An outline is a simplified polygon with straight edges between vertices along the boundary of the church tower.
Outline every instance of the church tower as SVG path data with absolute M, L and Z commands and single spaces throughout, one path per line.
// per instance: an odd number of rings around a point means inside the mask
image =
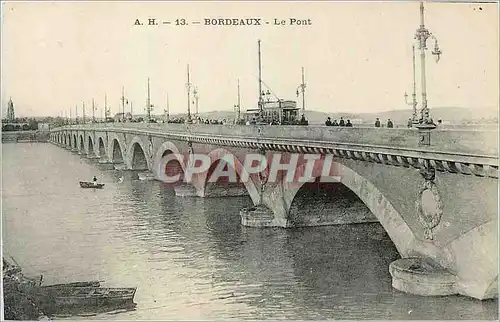
M 7 115 L 7 119 L 9 122 L 13 122 L 15 118 L 14 107 L 14 105 L 12 100 L 10 97 L 8 104 Z

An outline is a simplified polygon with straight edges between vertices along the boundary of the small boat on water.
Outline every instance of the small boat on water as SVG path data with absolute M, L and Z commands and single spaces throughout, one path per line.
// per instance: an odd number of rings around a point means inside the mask
M 105 288 L 101 287 L 101 281 L 83 281 L 60 284 L 42 285 L 43 276 L 37 277 L 28 277 L 23 274 L 20 266 L 16 263 L 12 264 L 3 259 L 3 280 L 4 286 L 12 290 L 20 291 L 43 315 L 52 315 L 64 312 L 71 312 L 73 315 L 79 312 L 86 311 L 98 311 L 107 312 L 111 310 L 122 309 L 131 309 L 137 305 L 133 302 L 135 294 L 137 288 Z
M 81 181 L 79 183 L 81 188 L 88 188 L 101 189 L 103 188 L 105 184 L 89 182 Z
M 77 308 L 106 307 L 113 306 L 113 307 L 126 306 L 134 304 L 133 300 L 136 292 L 136 288 L 112 288 L 90 287 L 55 287 L 53 288 L 41 288 L 39 294 L 39 300 L 40 306 L 44 312 L 52 312 L 60 310 L 62 308 L 66 309 Z
M 139 180 L 144 181 L 150 181 L 155 179 L 154 175 L 152 173 L 146 172 L 140 172 L 142 173 L 138 173 L 138 176 Z
M 64 288 L 71 287 L 75 288 L 80 287 L 100 287 L 100 281 L 90 281 L 86 282 L 76 282 L 59 284 L 45 285 L 41 286 L 44 288 Z

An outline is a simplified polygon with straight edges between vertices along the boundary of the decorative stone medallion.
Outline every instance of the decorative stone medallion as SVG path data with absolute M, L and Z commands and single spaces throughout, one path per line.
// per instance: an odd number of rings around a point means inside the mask
M 433 230 L 440 222 L 442 217 L 443 211 L 443 205 L 436 185 L 434 182 L 426 180 L 420 187 L 416 203 L 417 212 L 420 222 L 424 228 L 424 238 L 432 240 L 433 238 Z

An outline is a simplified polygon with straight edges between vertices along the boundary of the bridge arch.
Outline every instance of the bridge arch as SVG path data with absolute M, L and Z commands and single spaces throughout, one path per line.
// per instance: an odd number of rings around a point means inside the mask
M 358 197 L 378 220 L 388 234 L 401 256 L 407 256 L 414 248 L 416 239 L 412 231 L 401 215 L 390 202 L 374 184 L 350 168 L 340 163 L 335 163 L 335 176 L 321 178 L 328 178 L 332 181 L 338 180 Z M 283 202 L 287 213 L 285 214 L 288 218 L 290 208 L 299 191 L 306 182 L 289 182 L 285 180 L 282 181 L 283 187 Z M 321 171 L 320 167 L 314 167 L 312 174 L 313 178 L 321 177 Z M 297 172 L 304 171 L 305 163 L 297 168 Z
M 100 135 L 98 138 L 98 145 L 97 150 L 99 154 L 100 159 L 103 160 L 107 160 L 108 158 L 107 152 L 106 149 L 106 143 L 105 145 L 104 140 Z
M 174 167 L 173 171 L 183 175 L 185 171 L 185 162 L 176 145 L 169 141 L 164 141 L 161 145 L 156 151 L 152 167 L 152 171 L 154 175 L 157 180 L 161 180 L 163 176 L 167 170 L 167 165 L 170 165 L 171 161 L 167 164 L 163 164 L 163 158 L 170 154 L 174 156 L 177 161 L 173 166 Z
M 122 139 L 116 133 L 110 132 L 108 138 L 109 139 L 108 146 L 108 151 L 110 159 L 113 163 L 124 163 L 125 161 L 125 157 L 127 152 L 126 150 L 126 146 Z
M 87 151 L 88 156 L 95 156 L 94 143 L 92 136 L 89 135 L 88 138 L 88 153 Z
M 83 153 L 87 152 L 85 150 L 85 143 L 83 135 L 80 135 L 79 138 L 79 152 Z
M 202 183 L 203 195 L 207 195 L 209 193 L 209 189 L 213 187 L 209 182 L 215 168 L 220 166 L 220 161 L 225 162 L 221 165 L 231 167 L 235 171 L 239 180 L 243 177 L 248 179 L 240 182 L 245 186 L 246 190 L 249 194 L 254 204 L 260 204 L 260 195 L 258 190 L 255 184 L 238 158 L 234 154 L 223 148 L 219 148 L 211 151 L 208 155 L 210 158 L 210 166 L 209 170 L 201 174 L 200 179 Z
M 139 136 L 135 136 L 130 143 L 127 150 L 128 152 L 126 156 L 126 162 L 127 168 L 135 170 L 147 170 L 151 169 L 151 160 L 149 150 L 145 148 L 143 143 Z

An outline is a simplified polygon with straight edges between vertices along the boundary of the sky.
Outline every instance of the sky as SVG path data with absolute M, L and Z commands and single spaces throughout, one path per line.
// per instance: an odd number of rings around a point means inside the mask
M 232 109 L 237 102 L 237 83 L 239 78 L 242 109 L 255 108 L 258 97 L 258 51 L 257 40 L 261 40 L 263 81 L 278 98 L 297 101 L 296 90 L 301 81 L 301 66 L 305 69 L 306 95 L 306 110 L 360 113 L 412 108 L 404 102 L 404 92 L 412 93 L 412 45 L 417 43 L 413 36 L 420 23 L 419 2 L 128 2 L 96 2 L 2 2 L 1 55 L 1 99 L 3 116 L 10 96 L 14 100 L 16 116 L 68 116 L 82 115 L 82 103 L 86 104 L 86 114 L 90 117 L 92 97 L 97 102 L 96 116 L 101 115 L 105 93 L 113 115 L 119 111 L 122 86 L 135 114 L 144 113 L 147 95 L 147 78 L 150 77 L 151 101 L 155 106 L 153 114 L 163 114 L 168 95 L 170 114 L 187 112 L 187 67 L 189 63 L 191 82 L 199 92 L 199 112 Z M 427 87 L 429 107 L 453 106 L 478 108 L 487 107 L 498 108 L 499 68 L 498 4 L 442 3 L 425 3 L 425 25 L 438 40 L 443 53 L 439 62 L 430 53 L 435 43 L 429 39 L 426 63 Z M 206 26 L 203 21 L 208 18 L 261 18 L 262 26 Z M 420 51 L 417 51 L 417 94 L 420 98 Z M 291 18 L 310 20 L 312 25 L 297 26 L 289 24 Z M 175 19 L 185 19 L 189 25 L 175 26 Z M 148 18 L 155 18 L 159 25 L 148 26 Z M 274 19 L 285 20 L 286 25 L 274 25 Z M 143 25 L 134 25 L 137 18 Z

